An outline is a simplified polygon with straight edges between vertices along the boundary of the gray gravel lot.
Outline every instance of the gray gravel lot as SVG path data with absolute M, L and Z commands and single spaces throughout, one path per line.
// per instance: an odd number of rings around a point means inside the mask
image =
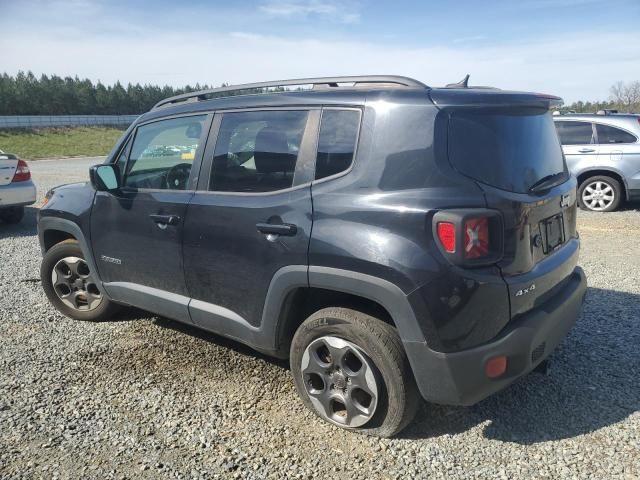
M 580 214 L 579 225 L 583 241 L 581 263 L 587 272 L 590 288 L 582 318 L 554 356 L 549 376 L 532 374 L 502 392 L 470 408 L 425 406 L 415 421 L 398 439 L 381 440 L 345 432 L 321 422 L 299 403 L 286 363 L 270 360 L 238 344 L 171 321 L 131 310 L 115 321 L 99 324 L 76 322 L 59 315 L 47 302 L 39 281 L 40 253 L 36 236 L 34 207 L 19 226 L 0 225 L 0 478 L 358 478 L 640 478 L 640 212 L 637 206 L 612 214 Z M 31 168 L 42 195 L 52 185 L 87 179 L 87 169 L 96 159 L 31 162 Z

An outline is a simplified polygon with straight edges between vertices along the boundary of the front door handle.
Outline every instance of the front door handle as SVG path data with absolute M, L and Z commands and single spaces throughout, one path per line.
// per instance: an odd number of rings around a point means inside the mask
M 581 153 L 591 153 L 595 151 L 595 149 L 587 148 L 583 148 L 578 151 Z
M 295 236 L 297 232 L 297 226 L 293 224 L 284 223 L 280 224 L 262 223 L 258 223 L 256 226 L 259 232 L 269 235 Z
M 180 221 L 180 217 L 176 215 L 171 215 L 151 214 L 150 217 L 159 227 L 164 228 L 168 225 L 177 225 Z

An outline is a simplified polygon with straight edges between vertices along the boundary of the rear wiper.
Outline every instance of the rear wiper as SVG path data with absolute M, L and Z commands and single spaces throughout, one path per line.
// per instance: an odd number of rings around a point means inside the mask
M 556 180 L 564 179 L 567 175 L 565 171 L 564 171 L 548 175 L 543 177 L 532 185 L 529 189 L 529 192 L 538 192 L 559 184 L 563 182 L 558 181 Z

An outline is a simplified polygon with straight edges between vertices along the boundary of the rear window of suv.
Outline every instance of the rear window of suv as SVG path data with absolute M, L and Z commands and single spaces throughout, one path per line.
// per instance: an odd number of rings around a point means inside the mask
M 524 111 L 501 110 L 455 111 L 450 115 L 448 149 L 450 162 L 461 173 L 483 183 L 505 190 L 522 193 L 528 192 L 532 186 L 545 177 L 567 171 L 552 116 L 546 111 L 528 109 Z

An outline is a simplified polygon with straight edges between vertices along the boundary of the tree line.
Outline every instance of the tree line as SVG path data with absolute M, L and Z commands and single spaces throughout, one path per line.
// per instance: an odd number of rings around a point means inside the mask
M 177 88 L 166 86 L 133 84 L 129 83 L 125 86 L 118 82 L 113 85 L 105 85 L 99 81 L 95 83 L 88 79 L 81 79 L 77 77 L 66 77 L 41 75 L 38 79 L 32 72 L 19 72 L 16 76 L 11 76 L 5 73 L 0 76 L 0 115 L 76 115 L 139 114 L 149 110 L 156 102 L 171 96 L 213 87 L 199 84 Z M 591 112 L 606 109 L 612 109 L 624 112 L 640 112 L 640 80 L 628 83 L 618 82 L 611 87 L 609 100 L 603 101 L 579 101 L 561 107 L 560 111 Z M 241 93 L 261 93 L 261 89 L 241 91 Z M 212 95 L 220 96 L 225 94 Z M 285 90 L 281 88 L 275 90 Z
M 633 113 L 640 113 L 640 81 L 624 82 L 620 81 L 611 86 L 609 99 L 604 101 L 579 101 L 569 104 L 563 105 L 559 110 L 563 112 L 588 113 L 594 113 L 601 110 L 616 110 L 620 112 Z
M 16 76 L 11 76 L 5 73 L 0 76 L 0 115 L 76 115 L 139 114 L 149 110 L 160 100 L 175 95 L 210 88 L 208 85 L 197 84 L 180 88 L 168 86 L 129 84 L 125 86 L 118 82 L 113 85 L 105 85 L 99 81 L 95 83 L 88 79 L 81 79 L 77 77 L 61 77 L 56 75 L 36 77 L 32 72 L 19 72 Z

